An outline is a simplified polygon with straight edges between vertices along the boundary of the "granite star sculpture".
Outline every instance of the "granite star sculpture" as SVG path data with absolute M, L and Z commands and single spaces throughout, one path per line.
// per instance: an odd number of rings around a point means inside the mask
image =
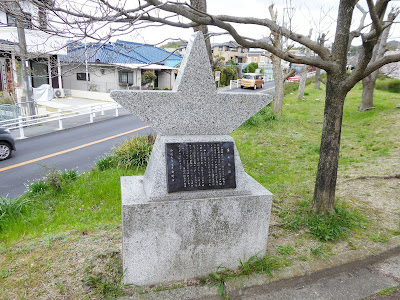
M 248 93 L 227 93 L 217 92 L 216 86 L 208 57 L 203 35 L 198 31 L 191 37 L 175 83 L 172 91 L 155 91 L 145 90 L 141 91 L 121 90 L 111 92 L 111 97 L 129 111 L 150 126 L 159 134 L 166 136 L 189 135 L 226 135 L 230 133 L 265 106 L 272 101 L 272 95 Z

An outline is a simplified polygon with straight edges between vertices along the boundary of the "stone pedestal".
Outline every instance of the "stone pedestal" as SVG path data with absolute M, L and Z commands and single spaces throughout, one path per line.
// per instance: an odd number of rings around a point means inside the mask
M 142 176 L 128 177 L 121 177 L 122 195 L 123 252 L 124 282 L 137 285 L 147 285 L 205 276 L 217 270 L 218 266 L 237 268 L 240 264 L 240 260 L 244 261 L 255 255 L 265 256 L 272 199 L 272 194 L 253 179 L 248 174 L 246 180 L 251 192 L 247 195 L 194 199 L 185 199 L 165 201 L 149 201 L 145 194 Z

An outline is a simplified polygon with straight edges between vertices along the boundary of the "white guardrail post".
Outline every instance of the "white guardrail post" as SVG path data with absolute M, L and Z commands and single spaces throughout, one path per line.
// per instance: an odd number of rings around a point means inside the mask
M 24 117 L 20 116 L 18 118 L 18 125 L 20 134 L 20 138 L 22 139 L 25 138 L 23 126 L 23 118 Z
M 93 123 L 93 114 L 94 114 L 93 110 L 93 106 L 91 106 L 90 109 L 90 114 L 89 112 L 90 119 L 90 123 Z
M 100 105 L 101 113 L 101 115 L 104 115 L 104 112 L 103 105 Z
M 115 112 L 115 116 L 118 117 L 119 116 L 118 105 L 117 103 L 116 105 Z
M 62 112 L 61 109 L 58 109 L 58 116 L 59 126 L 59 130 L 63 130 L 62 116 Z

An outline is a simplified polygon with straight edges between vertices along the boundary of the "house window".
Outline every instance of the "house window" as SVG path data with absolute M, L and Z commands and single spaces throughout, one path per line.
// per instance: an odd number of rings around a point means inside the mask
M 86 73 L 77 73 L 77 80 L 80 81 L 86 81 Z M 90 75 L 88 72 L 88 81 L 90 81 Z
M 14 26 L 15 28 L 16 24 L 16 20 L 15 17 L 12 16 L 7 14 L 7 25 L 10 26 Z
M 257 62 L 257 57 L 254 57 L 254 62 Z
M 251 63 L 252 59 L 251 57 L 248 57 L 248 63 Z
M 243 48 L 241 48 L 241 52 L 244 53 L 245 53 L 245 49 Z
M 24 28 L 27 29 L 32 29 L 32 18 L 31 14 L 27 13 L 24 13 L 23 20 Z M 10 15 L 7 14 L 7 25 L 10 26 L 16 27 L 17 25 L 16 19 L 14 16 Z
M 27 13 L 24 13 L 24 17 L 23 22 L 25 30 L 26 29 L 32 29 L 32 18 L 31 14 Z
M 223 46 L 219 46 L 219 51 L 223 51 Z
M 119 75 L 119 83 L 128 84 L 132 85 L 133 83 L 133 72 L 120 72 Z
M 265 56 L 261 56 L 260 58 L 260 62 L 265 62 Z

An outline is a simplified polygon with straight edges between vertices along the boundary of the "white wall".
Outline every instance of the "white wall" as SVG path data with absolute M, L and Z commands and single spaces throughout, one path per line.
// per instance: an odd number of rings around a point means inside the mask
M 89 67 L 89 76 L 90 80 L 88 83 L 84 80 L 77 80 L 77 73 L 86 73 L 86 69 L 84 65 L 77 66 L 75 65 L 62 65 L 63 81 L 63 87 L 66 89 L 88 91 L 90 87 L 92 91 L 103 92 L 108 92 L 113 89 L 117 87 L 115 83 L 116 78 L 115 75 L 115 67 L 107 68 Z M 104 69 L 104 74 L 101 73 L 100 69 Z
M 96 66 L 90 65 L 89 70 L 90 78 L 89 85 L 92 91 L 100 92 L 104 93 L 108 93 L 112 90 L 117 89 L 127 89 L 126 85 L 120 84 L 119 85 L 117 72 L 114 66 Z M 77 80 L 77 73 L 85 73 L 86 69 L 84 65 L 63 65 L 63 84 L 65 89 L 88 91 L 88 85 L 86 81 Z M 139 86 L 141 78 L 140 75 L 140 70 L 133 70 L 133 86 Z M 104 70 L 103 74 L 101 70 Z
M 159 74 L 158 82 L 158 86 L 160 89 L 164 89 L 166 86 L 168 89 L 172 89 L 172 87 L 175 81 L 175 70 L 170 70 L 166 71 L 162 71 L 158 72 Z
M 0 12 L 0 23 L 5 24 L 7 24 L 7 17 L 5 12 L 1 11 Z

